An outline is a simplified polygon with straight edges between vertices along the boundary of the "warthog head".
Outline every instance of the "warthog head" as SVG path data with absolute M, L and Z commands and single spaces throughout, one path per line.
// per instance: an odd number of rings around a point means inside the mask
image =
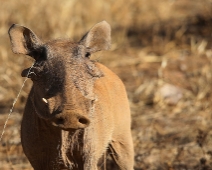
M 46 42 L 41 41 L 35 34 L 34 32 L 27 28 L 19 25 L 12 25 L 9 32 L 11 42 L 12 50 L 15 53 L 28 55 L 35 59 L 35 63 L 32 68 L 25 69 L 22 73 L 22 77 L 29 77 L 33 82 L 32 92 L 30 96 L 35 111 L 39 117 L 48 121 L 54 125 L 66 130 L 84 128 L 88 126 L 91 120 L 89 114 L 91 114 L 96 97 L 93 90 L 95 80 L 103 76 L 102 72 L 98 68 L 95 63 L 89 59 L 89 55 L 100 50 L 107 50 L 110 45 L 110 27 L 108 23 L 103 21 L 94 26 L 78 43 L 73 43 L 69 40 L 59 39 Z

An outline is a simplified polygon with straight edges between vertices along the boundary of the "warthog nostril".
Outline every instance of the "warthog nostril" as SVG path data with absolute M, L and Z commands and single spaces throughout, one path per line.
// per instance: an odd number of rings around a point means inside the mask
M 57 118 L 56 120 L 56 124 L 59 124 L 57 125 L 62 124 L 64 123 L 64 119 L 62 118 Z
M 79 118 L 79 120 L 78 121 L 82 124 L 87 125 L 91 122 L 87 119 L 85 118 Z
M 71 114 L 67 115 L 65 114 L 61 114 L 59 115 L 55 115 L 55 116 L 52 120 L 52 124 L 59 127 L 66 129 L 78 129 L 85 128 L 90 125 L 90 121 L 87 117 L 77 114 Z

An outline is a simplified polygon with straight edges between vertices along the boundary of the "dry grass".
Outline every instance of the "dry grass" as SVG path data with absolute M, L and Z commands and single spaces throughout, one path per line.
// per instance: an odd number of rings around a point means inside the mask
M 143 0 L 91 1 L 83 0 L 79 1 L 57 0 L 27 1 L 21 0 L 16 2 L 11 0 L 0 0 L 0 64 L 0 129 L 2 129 L 8 112 L 24 80 L 20 75 L 22 69 L 30 66 L 33 61 L 28 57 L 14 55 L 11 51 L 7 32 L 12 23 L 17 23 L 29 27 L 44 40 L 61 37 L 70 37 L 74 40 L 78 40 L 91 26 L 102 20 L 106 20 L 111 24 L 113 42 L 111 51 L 97 53 L 92 57 L 99 60 L 119 75 L 126 85 L 132 112 L 132 129 L 135 148 L 135 169 L 165 170 L 195 169 L 201 170 L 206 169 L 212 169 L 212 133 L 211 128 L 212 92 L 211 88 L 212 82 L 212 0 L 162 0 L 158 1 L 152 0 L 147 1 Z M 21 115 L 31 84 L 28 80 L 19 99 L 5 133 L 0 149 L 0 169 L 31 169 L 22 151 L 19 134 Z M 171 97 L 164 94 L 163 89 L 168 93 L 175 92 Z

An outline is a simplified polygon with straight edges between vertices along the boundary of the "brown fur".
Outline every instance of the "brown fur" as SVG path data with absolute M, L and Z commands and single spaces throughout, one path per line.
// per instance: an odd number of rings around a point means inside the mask
M 104 21 L 97 24 L 77 43 L 72 43 L 68 40 L 55 40 L 44 43 L 29 29 L 25 27 L 17 25 L 12 25 L 9 31 L 12 49 L 14 53 L 18 53 L 29 55 L 35 59 L 35 63 L 32 68 L 27 69 L 22 72 L 22 76 L 29 77 L 33 80 L 33 85 L 26 104 L 21 127 L 21 138 L 24 151 L 31 164 L 35 170 L 71 169 L 98 170 L 97 163 L 110 151 L 119 168 L 123 170 L 133 170 L 134 154 L 130 126 L 131 120 L 129 107 L 127 97 L 124 86 L 119 78 L 106 67 L 96 62 L 90 60 L 88 56 L 92 53 L 102 50 L 107 50 L 110 45 L 110 26 Z

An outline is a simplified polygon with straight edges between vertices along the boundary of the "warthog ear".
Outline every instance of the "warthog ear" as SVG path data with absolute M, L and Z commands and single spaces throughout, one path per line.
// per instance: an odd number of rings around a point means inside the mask
M 93 26 L 89 32 L 83 36 L 81 40 L 80 39 L 80 44 L 84 45 L 87 49 L 88 54 L 89 53 L 92 53 L 103 50 L 108 50 L 110 48 L 111 40 L 111 30 L 110 26 L 106 21 L 102 21 Z
M 13 24 L 10 28 L 8 32 L 9 34 L 11 45 L 12 50 L 14 53 L 21 54 L 29 55 L 37 49 L 42 43 L 40 39 L 35 35 L 35 33 L 29 29 L 23 26 L 17 25 L 18 24 Z

